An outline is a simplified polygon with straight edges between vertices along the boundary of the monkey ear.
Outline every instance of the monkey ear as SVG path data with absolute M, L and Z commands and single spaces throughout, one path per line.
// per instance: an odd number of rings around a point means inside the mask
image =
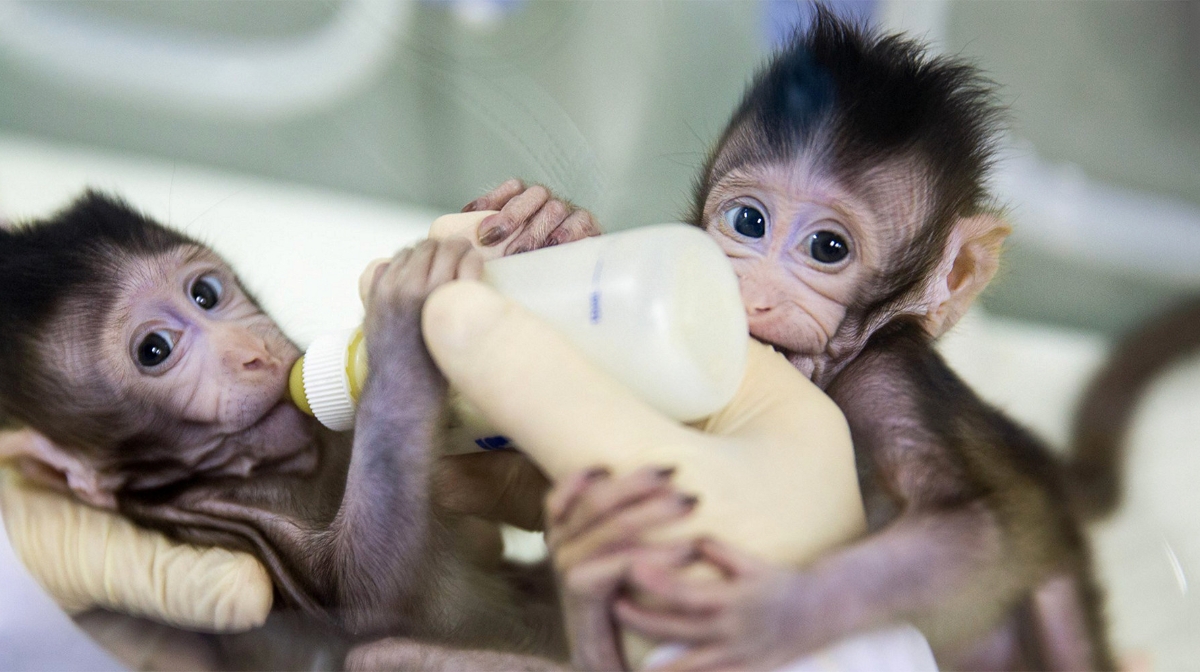
M 60 490 L 68 490 L 81 500 L 95 507 L 113 510 L 117 508 L 115 495 L 122 482 L 120 478 L 103 474 L 98 468 L 72 450 L 63 447 L 37 432 L 28 428 L 17 430 L 5 431 L 0 436 L 0 460 L 12 459 L 25 477 L 42 485 Z
M 1011 232 L 1011 226 L 997 215 L 985 213 L 959 219 L 955 223 L 948 238 L 942 259 L 926 291 L 923 303 L 928 308 L 924 320 L 924 328 L 936 338 L 948 331 L 961 317 L 994 276 L 998 269 L 1003 242 Z

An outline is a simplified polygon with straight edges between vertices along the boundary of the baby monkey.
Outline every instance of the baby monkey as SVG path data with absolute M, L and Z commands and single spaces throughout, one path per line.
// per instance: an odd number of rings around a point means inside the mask
M 691 219 L 725 250 L 737 273 L 752 335 L 773 346 L 835 399 L 850 423 L 871 534 L 802 569 L 773 568 L 714 542 L 700 545 L 704 558 L 723 571 L 722 582 L 698 582 L 673 572 L 671 565 L 614 561 L 627 545 L 587 541 L 588 530 L 550 530 L 574 549 L 569 559 L 556 549 L 563 586 L 595 588 L 593 596 L 568 595 L 568 603 L 615 600 L 617 621 L 652 638 L 689 643 L 692 649 L 673 668 L 768 667 L 784 663 L 859 630 L 907 620 L 924 631 L 943 667 L 972 669 L 1084 669 L 1113 667 L 1087 544 L 1070 506 L 1066 467 L 1035 437 L 975 395 L 938 356 L 932 341 L 951 328 L 994 275 L 1008 226 L 993 213 L 984 181 L 994 155 L 999 113 L 991 86 L 974 68 L 950 58 L 929 56 L 918 43 L 852 26 L 819 6 L 810 29 L 797 34 L 754 79 L 700 174 Z M 579 238 L 579 215 L 539 187 L 527 189 L 513 180 L 466 208 L 502 210 L 481 224 L 480 238 L 517 251 Z M 592 514 L 634 521 L 643 499 L 620 497 L 622 484 L 601 479 L 571 495 Z M 650 603 L 616 598 L 621 584 L 649 596 Z M 597 666 L 620 664 L 620 655 L 609 649 L 590 659 Z M 581 560 L 578 548 L 597 549 Z
M 364 327 L 372 369 L 361 398 L 354 435 L 331 433 L 284 400 L 288 374 L 300 353 L 244 289 L 230 267 L 208 248 L 145 217 L 118 200 L 91 191 L 56 216 L 0 232 L 0 417 L 35 429 L 44 436 L 25 458 L 45 475 L 57 475 L 81 499 L 187 541 L 250 551 L 266 565 L 283 603 L 299 615 L 307 637 L 282 640 L 278 649 L 291 657 L 252 660 L 259 668 L 309 665 L 297 654 L 314 641 L 331 643 L 320 655 L 339 661 L 350 643 L 389 634 L 445 644 L 425 649 L 453 659 L 457 647 L 563 655 L 556 608 L 550 593 L 541 602 L 473 563 L 458 531 L 461 521 L 432 501 L 441 431 L 447 384 L 426 352 L 420 330 L 421 305 L 433 289 L 456 278 L 478 278 L 483 262 L 465 241 L 425 242 L 397 254 L 370 286 Z M 551 666 L 550 661 L 486 651 L 462 651 L 458 666 Z M 403 640 L 389 640 L 370 648 L 372 665 L 406 660 Z

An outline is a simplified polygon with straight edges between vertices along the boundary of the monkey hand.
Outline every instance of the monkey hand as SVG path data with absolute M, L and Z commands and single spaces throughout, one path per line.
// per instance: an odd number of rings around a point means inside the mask
M 389 261 L 372 263 L 360 281 L 366 312 L 364 329 L 369 352 L 375 367 L 401 365 L 406 358 L 382 356 L 386 353 L 408 352 L 407 343 L 421 343 L 420 327 L 421 309 L 426 299 L 434 289 L 454 279 L 477 279 L 481 276 L 483 260 L 467 241 L 457 237 L 443 240 L 429 239 L 400 251 Z
M 137 527 L 118 515 L 83 505 L 66 494 L 36 485 L 20 475 L 13 464 L 0 466 L 0 512 L 15 552 L 35 578 L 67 613 L 79 613 L 97 607 L 141 616 L 192 630 L 232 632 L 248 630 L 263 624 L 273 603 L 273 588 L 267 572 L 252 555 L 215 548 L 202 548 L 174 542 L 159 533 Z M 30 430 L 15 430 L 0 434 L 0 457 L 22 451 L 16 443 L 46 440 Z
M 452 283 L 434 293 L 425 304 L 422 327 L 429 350 L 453 386 L 534 459 L 550 478 L 568 485 L 573 474 L 601 462 L 618 475 L 632 474 L 649 465 L 671 465 L 677 469 L 671 480 L 702 498 L 689 515 L 648 523 L 649 542 L 633 546 L 651 551 L 657 545 L 717 535 L 781 566 L 803 563 L 862 534 L 866 529 L 848 429 L 838 407 L 779 354 L 758 343 L 749 348 L 746 377 L 733 402 L 705 422 L 702 431 L 683 426 L 653 410 L 588 363 L 550 327 L 482 283 Z M 615 659 L 606 607 L 630 560 L 621 544 L 643 536 L 625 531 L 628 521 L 591 527 L 577 536 L 559 520 L 547 520 L 556 559 L 570 602 L 565 605 L 576 643 L 609 641 L 579 655 L 581 666 L 612 667 Z M 580 510 L 592 521 L 591 509 L 613 510 L 590 502 Z M 625 534 L 613 549 L 605 534 Z M 623 518 L 622 507 L 616 505 L 615 518 Z M 608 481 L 603 478 L 589 487 L 599 488 Z
M 679 493 L 671 486 L 672 468 L 647 467 L 613 479 L 607 469 L 597 467 L 565 478 L 549 494 L 546 501 L 547 542 L 560 587 L 565 622 L 574 666 L 581 669 L 619 669 L 624 667 L 610 612 L 616 593 L 626 582 L 633 563 L 643 557 L 666 563 L 675 563 L 692 554 L 694 545 L 690 540 L 647 545 L 646 535 L 687 515 L 698 502 L 694 496 Z
M 464 207 L 462 212 L 500 211 L 483 218 L 479 223 L 476 238 L 482 247 L 502 250 L 504 255 L 510 255 L 599 235 L 600 231 L 591 213 L 561 198 L 556 198 L 545 186 L 535 185 L 527 187 L 521 180 L 511 179 Z
M 803 573 L 772 565 L 733 547 L 711 539 L 699 540 L 696 555 L 672 557 L 664 554 L 642 554 L 631 561 L 626 577 L 629 593 L 615 601 L 614 612 L 618 624 L 652 640 L 674 642 L 685 646 L 687 650 L 661 667 L 668 670 L 733 669 L 778 669 L 827 643 L 834 635 L 821 626 L 834 618 L 832 614 L 819 612 Z M 719 576 L 696 576 L 688 570 L 700 562 L 718 570 Z

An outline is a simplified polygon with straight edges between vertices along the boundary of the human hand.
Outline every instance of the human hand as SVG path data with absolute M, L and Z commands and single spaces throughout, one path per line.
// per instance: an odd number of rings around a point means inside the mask
M 573 666 L 582 669 L 619 669 L 625 667 L 610 614 L 614 597 L 627 580 L 629 571 L 635 561 L 644 557 L 662 563 L 676 563 L 692 553 L 693 543 L 689 540 L 646 545 L 646 535 L 689 514 L 698 502 L 697 497 L 678 493 L 670 484 L 674 469 L 669 467 L 647 467 L 620 477 L 612 477 L 607 469 L 597 467 L 573 475 L 561 481 L 548 495 L 546 504 L 547 542 L 560 588 L 566 629 L 571 647 Z
M 64 493 L 33 483 L 18 472 L 18 463 L 12 461 L 0 469 L 0 509 L 13 549 L 34 577 L 65 611 L 75 614 L 97 607 L 145 617 L 188 629 L 218 632 L 238 632 L 260 626 L 265 620 L 273 602 L 273 588 L 265 568 L 250 554 L 215 548 L 202 548 L 175 542 L 160 534 L 137 527 L 117 514 L 85 506 Z M 36 442 L 47 440 L 29 429 L 0 432 L 0 456 L 12 457 L 37 451 Z M 50 475 L 42 473 L 37 480 L 46 482 Z
M 590 212 L 564 199 L 554 197 L 546 187 L 539 185 L 526 186 L 521 180 L 510 179 L 463 208 L 463 213 L 490 210 L 500 211 L 484 218 L 478 226 L 478 240 L 485 247 L 499 246 L 506 256 L 569 242 L 600 234 L 600 230 Z
M 836 405 L 782 357 L 763 344 L 750 344 L 745 379 L 733 402 L 703 423 L 702 431 L 682 425 L 658 413 L 584 359 L 558 333 L 482 283 L 451 283 L 432 294 L 425 306 L 422 326 L 429 351 L 452 385 L 555 480 L 563 481 L 594 464 L 604 464 L 616 476 L 630 475 L 649 464 L 677 467 L 672 479 L 683 491 L 701 496 L 693 512 L 639 533 L 652 541 L 643 548 L 712 535 L 780 565 L 806 562 L 833 546 L 857 537 L 866 529 L 848 429 Z M 560 571 L 581 577 L 567 592 L 584 598 L 567 606 L 573 632 L 592 631 L 590 642 L 609 641 L 594 652 L 583 651 L 578 662 L 590 667 L 613 667 L 612 626 L 605 611 L 598 609 L 624 571 L 615 559 L 589 583 L 582 559 L 594 555 L 555 544 Z

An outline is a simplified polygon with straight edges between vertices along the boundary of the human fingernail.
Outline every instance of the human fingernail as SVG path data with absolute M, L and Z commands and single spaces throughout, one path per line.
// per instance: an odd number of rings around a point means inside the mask
M 656 477 L 661 480 L 665 480 L 673 476 L 676 471 L 676 467 L 672 466 L 658 469 L 654 472 Z
M 479 198 L 465 205 L 460 212 L 466 213 L 475 211 L 479 209 Z

